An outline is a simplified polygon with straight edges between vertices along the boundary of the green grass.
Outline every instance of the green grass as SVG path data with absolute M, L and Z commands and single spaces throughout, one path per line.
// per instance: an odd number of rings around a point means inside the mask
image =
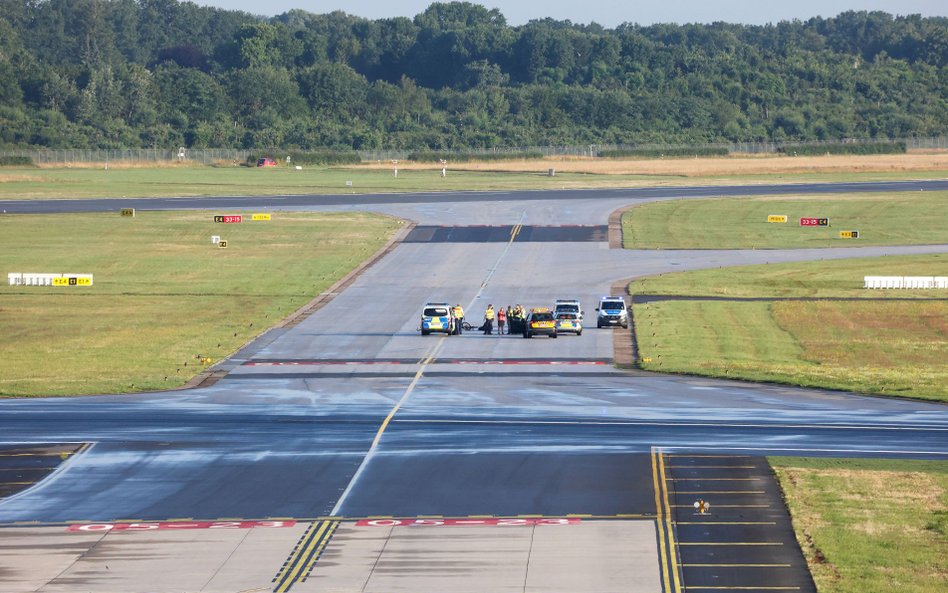
M 200 370 L 199 355 L 218 361 L 320 293 L 383 245 L 400 223 L 392 218 L 360 213 L 320 214 L 275 212 L 272 221 L 215 225 L 210 212 L 140 213 L 134 218 L 122 218 L 118 214 L 0 215 L 0 271 L 94 273 L 94 287 L 22 287 L 0 286 L 0 395 L 17 396 L 109 393 L 179 387 Z M 220 235 L 230 241 L 227 250 L 211 245 L 211 235 Z
M 741 249 L 834 247 L 946 243 L 948 239 L 948 225 L 944 224 L 945 216 L 932 216 L 937 212 L 948 212 L 948 192 L 905 192 L 892 194 L 866 194 L 792 197 L 762 197 L 673 200 L 644 204 L 628 211 L 622 216 L 624 247 L 638 249 Z M 829 227 L 801 227 L 798 220 L 804 217 L 829 218 Z M 839 239 L 840 230 L 859 230 L 859 239 Z M 788 216 L 788 223 L 767 223 L 770 214 Z
M 309 194 L 365 194 L 372 193 L 487 190 L 557 189 L 565 187 L 587 187 L 641 184 L 643 179 L 666 179 L 662 177 L 592 175 L 575 173 L 558 173 L 552 178 L 536 173 L 450 171 L 444 179 L 437 170 L 400 170 L 396 180 L 391 171 L 365 168 L 325 168 L 307 167 L 300 171 L 282 168 L 222 168 L 179 166 L 162 168 L 98 169 L 3 169 L 0 173 L 0 199 L 60 199 L 102 197 L 218 196 L 243 196 Z
M 670 273 L 638 279 L 631 285 L 634 294 L 669 294 L 691 296 L 789 298 L 809 297 L 832 298 L 948 298 L 948 292 L 942 289 L 922 290 L 864 290 L 864 276 L 948 276 L 948 253 L 942 254 L 896 256 L 758 265 Z
M 843 282 L 867 266 L 883 275 L 907 273 L 924 269 L 929 274 L 945 275 L 946 254 L 760 266 L 678 273 L 637 280 L 628 288 L 632 294 L 737 296 L 766 299 L 759 301 L 660 301 L 632 306 L 643 369 L 741 379 L 944 401 L 948 401 L 948 299 L 943 291 L 919 291 L 941 297 L 937 300 L 771 301 L 771 297 L 829 296 L 836 297 L 911 296 L 914 291 L 869 291 L 857 288 L 855 280 Z
M 400 169 L 397 180 L 388 169 L 381 170 L 362 167 L 305 167 L 300 171 L 284 168 L 213 167 L 183 165 L 175 166 L 129 168 L 103 167 L 24 168 L 6 167 L 0 169 L 0 199 L 64 199 L 97 197 L 240 196 L 301 194 L 327 194 L 486 190 L 512 190 L 617 187 L 772 183 L 777 182 L 835 182 L 915 179 L 921 175 L 916 171 L 897 172 L 809 173 L 777 175 L 713 175 L 704 177 L 676 175 L 568 173 L 558 170 L 555 177 L 533 172 L 463 171 L 449 170 L 447 177 L 441 178 L 438 169 L 418 170 Z M 933 171 L 921 176 L 943 178 L 948 172 Z
M 947 462 L 868 459 L 771 458 L 792 515 L 795 530 L 820 593 L 860 593 L 871 592 L 928 593 L 945 590 L 948 579 L 948 466 Z

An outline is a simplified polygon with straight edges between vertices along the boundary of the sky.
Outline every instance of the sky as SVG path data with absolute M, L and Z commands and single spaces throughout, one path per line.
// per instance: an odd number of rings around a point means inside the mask
M 944 0 L 860 0 L 799 0 L 791 1 L 755 0 L 549 0 L 470 0 L 487 7 L 499 9 L 510 25 L 520 25 L 534 19 L 550 18 L 586 24 L 592 21 L 611 29 L 624 22 L 646 25 L 656 23 L 708 23 L 718 21 L 746 24 L 763 24 L 796 19 L 805 20 L 814 16 L 831 17 L 848 10 L 884 11 L 893 14 L 920 14 L 924 16 L 948 16 L 948 3 Z M 412 17 L 426 9 L 434 0 L 267 0 L 191 0 L 198 4 L 244 11 L 263 16 L 273 16 L 296 8 L 319 14 L 341 10 L 349 14 L 374 19 L 398 16 Z

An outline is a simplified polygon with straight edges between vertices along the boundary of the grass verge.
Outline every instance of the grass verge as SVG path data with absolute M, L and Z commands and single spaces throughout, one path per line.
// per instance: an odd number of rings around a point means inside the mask
M 944 590 L 948 575 L 945 553 L 948 548 L 948 462 L 869 459 L 770 458 L 792 513 L 795 530 L 820 593 L 860 593 L 872 591 L 897 591 L 901 593 L 927 593 Z
M 673 200 L 649 203 L 627 211 L 622 218 L 624 247 L 637 249 L 716 249 L 813 248 L 870 245 L 934 244 L 948 242 L 948 229 L 941 219 L 931 213 L 948 211 L 948 192 L 904 192 L 892 194 L 852 194 L 788 197 L 762 197 Z M 829 227 L 801 227 L 800 218 L 829 218 Z M 859 239 L 841 239 L 838 233 L 843 230 L 859 230 Z M 767 223 L 768 215 L 787 215 L 787 223 Z
M 199 355 L 218 361 L 323 291 L 382 246 L 401 223 L 391 218 L 361 213 L 320 214 L 276 212 L 270 222 L 215 224 L 209 212 L 139 212 L 135 218 L 122 218 L 115 214 L 27 215 L 0 216 L 0 269 L 8 272 L 93 273 L 96 281 L 93 287 L 15 287 L 0 285 L 0 396 L 70 395 L 140 391 L 179 387 L 201 370 Z M 219 234 L 230 243 L 227 249 L 216 248 L 209 239 Z
M 633 305 L 633 313 L 642 367 L 651 370 L 772 382 L 948 402 L 948 302 L 942 290 L 938 300 L 895 301 L 865 297 L 903 296 L 913 291 L 871 292 L 856 288 L 856 282 L 840 283 L 838 279 L 868 266 L 901 274 L 908 269 L 944 270 L 945 254 L 871 259 L 785 264 L 669 274 L 635 281 L 628 287 L 631 294 L 752 297 L 759 300 L 688 301 L 671 299 Z M 802 296 L 864 297 L 860 300 L 778 301 L 773 298 Z
M 75 163 L 68 167 L 0 168 L 0 199 L 59 199 L 101 197 L 238 196 L 296 194 L 324 194 L 488 190 L 562 189 L 651 186 L 744 184 L 906 180 L 922 178 L 944 178 L 948 173 L 948 153 L 930 154 L 799 157 L 773 156 L 734 156 L 721 158 L 620 160 L 564 157 L 522 161 L 449 163 L 447 177 L 440 178 L 441 164 L 400 162 L 398 178 L 394 178 L 391 164 L 386 161 L 341 167 L 268 168 L 214 167 L 193 164 L 114 162 L 106 169 L 104 163 Z M 549 169 L 555 169 L 555 177 L 546 176 Z

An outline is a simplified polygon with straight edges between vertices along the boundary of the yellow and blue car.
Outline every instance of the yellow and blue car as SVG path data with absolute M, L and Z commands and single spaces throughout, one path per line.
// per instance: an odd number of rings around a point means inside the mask
M 557 332 L 562 333 L 575 333 L 577 336 L 581 334 L 583 329 L 581 317 L 578 313 L 566 312 L 560 312 L 555 314 L 555 323 Z
M 422 311 L 420 326 L 421 335 L 426 336 L 433 332 L 441 332 L 450 335 L 454 332 L 454 328 L 455 320 L 453 316 L 451 306 L 447 303 L 426 303 Z

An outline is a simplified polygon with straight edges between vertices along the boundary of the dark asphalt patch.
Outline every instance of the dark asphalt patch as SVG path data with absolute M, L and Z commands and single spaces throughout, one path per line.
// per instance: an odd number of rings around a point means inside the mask
M 80 452 L 88 446 L 81 443 L 64 444 L 0 445 L 0 499 L 16 494 L 40 482 L 71 456 Z
M 407 243 L 481 243 L 532 242 L 608 242 L 608 226 L 604 225 L 524 226 L 516 225 L 486 226 L 445 226 L 419 225 L 414 228 L 402 242 Z
M 765 458 L 757 457 L 674 454 L 665 456 L 667 486 L 671 499 L 684 590 L 714 589 L 718 590 L 771 591 L 776 588 L 815 593 L 816 589 L 797 541 L 776 480 Z M 711 504 L 707 513 L 702 514 L 692 505 L 701 499 Z
M 414 455 L 374 455 L 341 509 L 343 515 L 387 516 L 408 517 L 426 515 L 460 516 L 479 515 L 506 516 L 533 515 L 564 517 L 571 514 L 608 515 L 640 514 L 655 516 L 655 495 L 652 487 L 650 457 L 646 454 L 564 453 L 421 453 Z M 499 427 L 499 431 L 522 430 L 516 427 Z

